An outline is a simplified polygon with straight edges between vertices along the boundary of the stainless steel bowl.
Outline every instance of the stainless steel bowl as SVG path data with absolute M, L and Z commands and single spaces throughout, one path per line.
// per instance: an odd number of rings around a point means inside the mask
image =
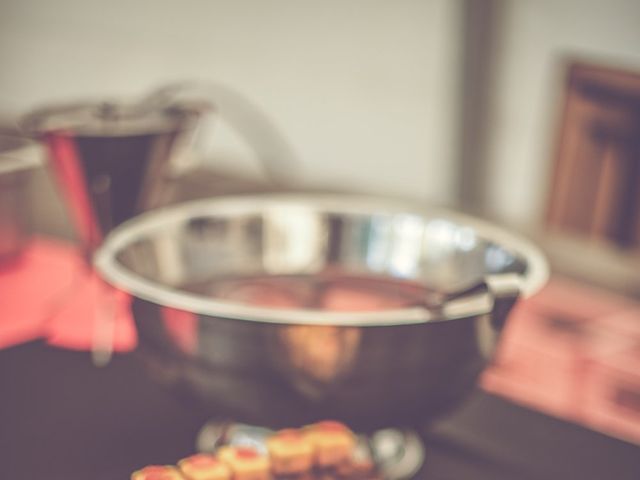
M 202 200 L 144 214 L 114 229 L 96 254 L 96 266 L 106 280 L 134 295 L 133 309 L 139 335 L 139 349 L 160 379 L 197 400 L 212 416 L 272 427 L 300 424 L 322 418 L 338 418 L 362 430 L 422 423 L 456 405 L 469 392 L 490 355 L 507 312 L 519 295 L 531 295 L 545 283 L 549 271 L 541 253 L 529 243 L 487 223 L 451 213 L 373 198 L 348 196 L 262 196 Z M 344 286 L 332 303 L 319 305 L 316 299 L 326 286 Z M 376 304 L 378 297 L 393 296 Z

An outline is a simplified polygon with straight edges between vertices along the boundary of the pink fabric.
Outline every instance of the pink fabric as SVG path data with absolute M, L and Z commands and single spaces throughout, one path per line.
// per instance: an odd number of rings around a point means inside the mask
M 568 280 L 555 277 L 543 291 L 535 297 L 518 305 L 509 319 L 493 365 L 483 375 L 482 384 L 485 389 L 546 412 L 640 444 L 640 409 L 636 400 L 640 395 L 640 304 L 629 299 Z
M 129 296 L 108 287 L 94 274 L 90 271 L 76 248 L 66 243 L 49 239 L 37 238 L 32 241 L 18 260 L 0 268 L 0 349 L 42 337 L 55 346 L 76 349 L 91 349 L 94 324 L 98 313 L 97 304 L 109 305 L 114 313 L 113 345 L 115 351 L 126 351 L 135 348 L 137 339 L 129 308 Z

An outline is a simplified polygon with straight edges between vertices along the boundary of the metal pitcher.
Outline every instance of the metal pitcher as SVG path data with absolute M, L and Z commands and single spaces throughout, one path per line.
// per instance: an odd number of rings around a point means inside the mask
M 89 255 L 100 244 L 103 236 L 115 226 L 143 211 L 158 205 L 171 163 L 185 151 L 203 114 L 213 108 L 207 103 L 174 103 L 166 99 L 152 95 L 139 102 L 129 104 L 104 101 L 57 105 L 35 110 L 24 118 L 23 125 L 27 133 L 42 141 L 47 149 L 49 162 L 67 203 L 81 241 Z

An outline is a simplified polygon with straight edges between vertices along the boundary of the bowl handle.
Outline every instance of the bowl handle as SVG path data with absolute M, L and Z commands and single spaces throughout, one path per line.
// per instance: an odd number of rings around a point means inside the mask
M 522 277 L 514 273 L 489 275 L 484 279 L 490 294 L 493 298 L 493 305 L 491 323 L 496 330 L 502 330 L 511 311 L 521 294 L 522 288 Z

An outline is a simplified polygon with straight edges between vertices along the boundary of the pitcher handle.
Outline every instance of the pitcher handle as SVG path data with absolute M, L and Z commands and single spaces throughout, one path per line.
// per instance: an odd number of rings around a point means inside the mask
M 272 120 L 261 108 L 237 91 L 225 85 L 215 82 L 190 82 L 173 83 L 156 89 L 139 102 L 139 107 L 153 109 L 160 108 L 197 108 L 206 113 L 219 115 L 223 119 L 237 132 L 256 155 L 264 172 L 271 183 L 275 185 L 284 185 L 290 183 L 299 166 L 294 149 Z M 202 128 L 197 128 L 191 141 L 191 151 L 201 150 L 208 132 Z

